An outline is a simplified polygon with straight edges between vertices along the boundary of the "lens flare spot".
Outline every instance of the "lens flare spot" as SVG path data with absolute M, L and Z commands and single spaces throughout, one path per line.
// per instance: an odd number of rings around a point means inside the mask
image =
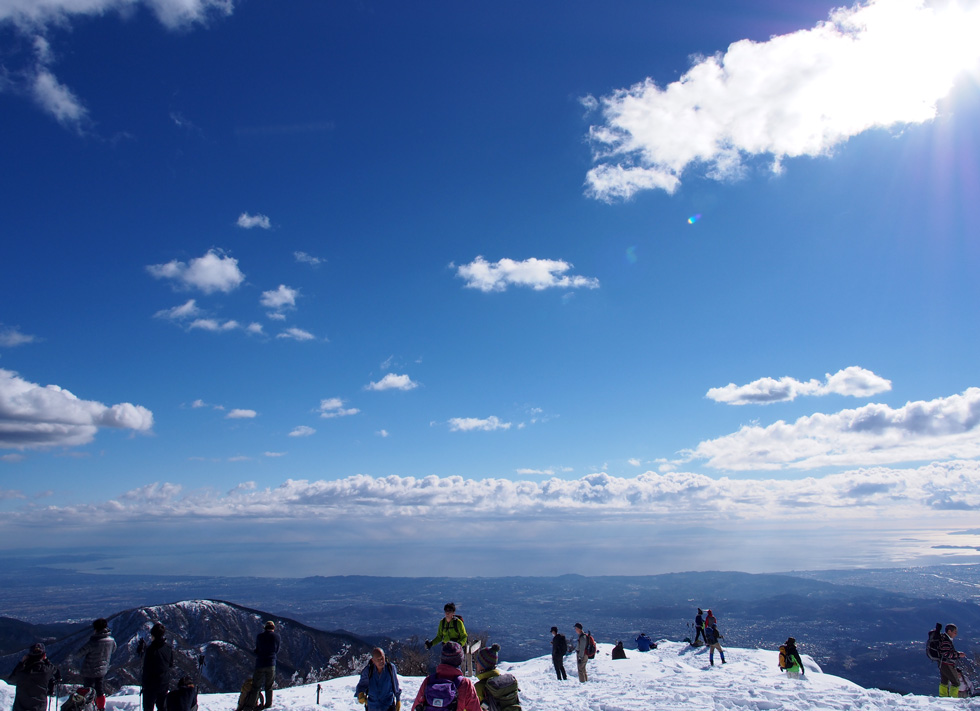
M 693 225 L 694 224 L 700 220 L 702 216 L 701 214 L 697 214 L 688 218 L 687 221 L 688 223 Z
M 632 264 L 637 263 L 636 246 L 629 246 L 626 251 L 626 259 Z

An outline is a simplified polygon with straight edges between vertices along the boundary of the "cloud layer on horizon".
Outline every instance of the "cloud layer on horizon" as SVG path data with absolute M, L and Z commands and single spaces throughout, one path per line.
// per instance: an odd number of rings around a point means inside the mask
M 827 373 L 824 383 L 814 379 L 803 382 L 788 376 L 777 379 L 765 377 L 741 386 L 731 383 L 726 386 L 709 389 L 705 396 L 710 399 L 732 405 L 765 404 L 795 400 L 797 396 L 817 396 L 836 394 L 854 397 L 865 397 L 887 391 L 891 389 L 891 382 L 866 369 L 855 366 L 851 366 L 832 374 Z
M 980 7 L 961 10 L 954 4 L 938 10 L 919 0 L 872 0 L 832 11 L 829 19 L 810 29 L 773 37 L 763 43 L 743 40 L 731 44 L 726 52 L 699 59 L 681 78 L 662 88 L 651 78 L 597 100 L 589 96 L 584 104 L 601 110 L 602 122 L 589 128 L 596 164 L 586 177 L 588 194 L 605 201 L 629 198 L 641 190 L 659 189 L 673 194 L 686 170 L 697 167 L 710 179 L 733 179 L 743 174 L 747 157 L 769 156 L 773 172 L 780 172 L 785 158 L 826 155 L 845 140 L 871 129 L 926 122 L 937 116 L 937 103 L 950 92 L 958 75 L 980 62 Z

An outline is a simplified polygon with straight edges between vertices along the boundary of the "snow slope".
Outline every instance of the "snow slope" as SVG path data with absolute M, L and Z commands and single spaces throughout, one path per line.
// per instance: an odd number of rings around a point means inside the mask
M 514 673 L 519 680 L 524 711 L 671 711 L 687 709 L 702 711 L 746 710 L 751 711 L 914 711 L 929 709 L 959 709 L 980 710 L 980 697 L 957 700 L 918 696 L 903 696 L 883 691 L 865 689 L 838 677 L 823 674 L 813 660 L 803 654 L 808 673 L 799 681 L 787 679 L 777 668 L 777 652 L 734 648 L 725 651 L 727 663 L 710 667 L 706 650 L 675 642 L 660 641 L 658 649 L 643 653 L 627 649 L 628 659 L 613 661 L 610 657 L 612 645 L 600 644 L 598 657 L 589 664 L 590 682 L 581 685 L 576 679 L 573 657 L 567 658 L 566 667 L 572 678 L 565 682 L 557 682 L 549 656 L 512 664 L 503 662 L 497 668 Z M 356 677 L 345 677 L 322 682 L 321 708 L 359 710 L 353 695 Z M 276 690 L 273 711 L 302 711 L 316 708 L 316 684 Z M 138 688 L 128 687 L 108 700 L 107 711 L 139 711 Z M 237 702 L 237 694 L 212 694 L 200 696 L 200 711 L 233 711 Z M 404 710 L 408 711 L 422 680 L 417 677 L 402 677 Z M 0 683 L 0 708 L 10 708 L 13 689 Z

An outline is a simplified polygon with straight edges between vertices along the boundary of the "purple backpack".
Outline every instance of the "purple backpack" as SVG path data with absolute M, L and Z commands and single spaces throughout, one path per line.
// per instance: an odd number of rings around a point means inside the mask
M 432 674 L 426 682 L 424 711 L 455 711 L 457 704 L 457 688 L 464 678 L 460 675 L 454 679 L 448 679 Z

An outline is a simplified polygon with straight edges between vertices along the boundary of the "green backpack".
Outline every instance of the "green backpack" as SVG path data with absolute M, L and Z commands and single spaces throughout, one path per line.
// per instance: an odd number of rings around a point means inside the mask
M 519 690 L 518 683 L 513 674 L 506 673 L 486 679 L 485 686 L 484 702 L 490 711 L 522 711 L 518 694 Z

